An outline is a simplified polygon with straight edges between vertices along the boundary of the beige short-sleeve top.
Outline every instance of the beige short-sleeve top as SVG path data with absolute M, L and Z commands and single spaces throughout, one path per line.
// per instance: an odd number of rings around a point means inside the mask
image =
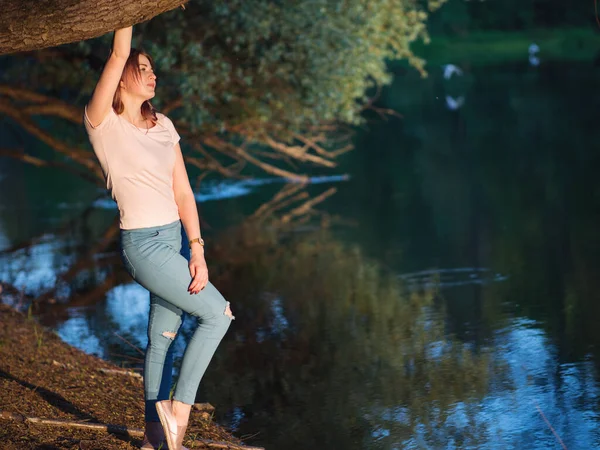
M 120 229 L 133 229 L 160 226 L 179 220 L 179 214 L 173 191 L 173 172 L 175 161 L 175 146 L 180 138 L 171 120 L 162 114 L 157 113 L 158 120 L 154 127 L 147 129 L 139 128 L 118 114 L 111 108 L 109 113 L 101 123 L 94 127 L 89 120 L 86 109 L 84 116 L 85 127 L 104 174 L 107 188 L 116 202 L 120 213 Z

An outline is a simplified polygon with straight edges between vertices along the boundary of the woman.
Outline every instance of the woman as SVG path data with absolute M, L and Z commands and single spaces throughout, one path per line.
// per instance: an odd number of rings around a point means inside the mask
M 118 205 L 120 216 L 122 258 L 129 273 L 136 281 L 150 291 L 150 311 L 144 371 L 145 414 L 146 425 L 143 449 L 159 448 L 165 439 L 169 450 L 181 450 L 191 408 L 201 379 L 218 345 L 233 319 L 228 303 L 209 281 L 195 198 L 188 179 L 179 143 L 179 136 L 170 120 L 153 109 L 148 101 L 155 96 L 156 78 L 149 55 L 131 49 L 132 27 L 115 31 L 112 51 L 85 112 L 85 127 L 106 179 L 107 186 Z M 198 325 L 186 349 L 173 399 L 169 401 L 172 361 L 170 346 L 181 324 L 183 311 L 197 319 Z M 188 237 L 191 254 L 189 261 L 180 255 L 182 223 Z

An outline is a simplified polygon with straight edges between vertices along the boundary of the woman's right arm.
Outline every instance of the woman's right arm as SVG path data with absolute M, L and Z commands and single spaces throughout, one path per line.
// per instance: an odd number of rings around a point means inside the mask
M 125 65 L 130 53 L 132 36 L 132 26 L 115 31 L 112 51 L 94 91 L 90 101 L 87 106 L 87 116 L 93 127 L 97 126 L 102 122 L 109 112 L 112 105 L 113 98 L 119 84 Z

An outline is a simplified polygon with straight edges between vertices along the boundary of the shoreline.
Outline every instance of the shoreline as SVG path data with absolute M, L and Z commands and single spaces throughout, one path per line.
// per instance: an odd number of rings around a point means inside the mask
M 417 56 L 426 60 L 427 64 L 426 69 L 436 65 L 451 63 L 467 63 L 478 66 L 517 62 L 527 62 L 529 45 L 534 42 L 540 47 L 539 56 L 542 61 L 593 61 L 600 57 L 600 29 L 589 27 L 565 27 L 558 29 L 535 29 L 519 31 L 480 30 L 467 33 L 463 35 L 432 35 L 430 44 L 426 44 L 421 41 L 415 42 L 411 47 Z M 391 69 L 408 66 L 406 61 L 393 61 L 389 64 Z
M 0 388 L 3 394 L 0 404 L 0 441 L 4 450 L 19 450 L 43 448 L 69 449 L 137 449 L 141 445 L 144 409 L 142 377 L 65 343 L 56 333 L 44 329 L 36 320 L 21 313 L 7 305 L 0 303 Z M 184 446 L 191 448 L 259 449 L 246 445 L 212 420 L 212 405 L 196 404 L 192 412 Z

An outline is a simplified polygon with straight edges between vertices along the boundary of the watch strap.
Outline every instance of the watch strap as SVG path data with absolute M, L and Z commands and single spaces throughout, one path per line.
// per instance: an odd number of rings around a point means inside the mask
M 195 238 L 190 240 L 189 241 L 189 246 L 191 249 L 192 244 L 196 242 L 198 242 L 201 246 L 205 246 L 204 241 L 202 238 Z

